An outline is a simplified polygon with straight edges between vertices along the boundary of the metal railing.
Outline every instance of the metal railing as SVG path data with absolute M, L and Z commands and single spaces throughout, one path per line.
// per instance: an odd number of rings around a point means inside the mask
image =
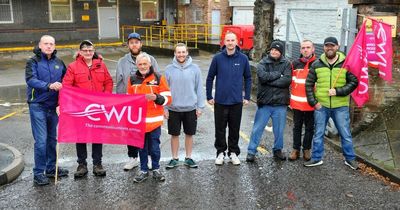
M 194 43 L 194 47 L 197 48 L 199 42 L 209 43 L 211 39 L 212 40 L 220 40 L 220 34 L 215 34 L 211 33 L 213 28 L 218 27 L 221 33 L 224 25 L 198 24 L 174 24 L 176 25 L 160 26 L 156 25 L 146 26 L 125 25 L 121 27 L 121 31 L 122 41 L 125 42 L 128 34 L 134 32 L 141 34 L 142 40 L 144 45 L 151 46 L 158 46 L 161 48 L 165 46 L 169 46 L 178 42 L 186 43 L 190 42 Z

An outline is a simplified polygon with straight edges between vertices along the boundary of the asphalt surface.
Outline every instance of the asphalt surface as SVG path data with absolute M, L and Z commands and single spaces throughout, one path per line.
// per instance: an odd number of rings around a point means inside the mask
M 343 158 L 341 154 L 327 145 L 323 165 L 309 169 L 303 166 L 303 160 L 282 162 L 273 159 L 270 153 L 273 142 L 272 132 L 265 131 L 262 142 L 268 150 L 259 155 L 256 163 L 249 164 L 244 161 L 248 142 L 253 122 L 256 106 L 252 103 L 244 108 L 241 130 L 240 146 L 242 153 L 239 157 L 243 163 L 238 167 L 227 162 L 222 166 L 214 165 L 215 152 L 214 145 L 214 127 L 212 107 L 207 106 L 198 123 L 198 132 L 195 138 L 193 157 L 198 163 L 199 169 L 189 169 L 182 165 L 175 169 L 165 170 L 166 165 L 171 156 L 169 140 L 164 123 L 161 138 L 162 157 L 161 162 L 162 171 L 166 177 L 166 181 L 162 183 L 157 182 L 151 178 L 142 183 L 136 184 L 132 182 L 138 169 L 126 172 L 122 168 L 127 158 L 125 145 L 105 145 L 103 151 L 103 162 L 108 174 L 103 178 L 94 177 L 91 173 L 91 164 L 89 164 L 89 174 L 87 178 L 75 180 L 72 174 L 76 167 L 76 153 L 74 144 L 60 144 L 59 164 L 70 170 L 70 176 L 59 180 L 58 185 L 52 184 L 42 187 L 34 186 L 32 180 L 33 156 L 33 141 L 30 127 L 28 110 L 26 104 L 17 102 L 8 106 L 0 106 L 0 116 L 13 112 L 18 112 L 11 117 L 0 121 L 0 142 L 16 147 L 24 156 L 25 168 L 19 178 L 10 184 L 0 187 L 0 209 L 400 209 L 400 193 L 375 178 L 350 169 L 343 164 Z M 204 54 L 194 58 L 201 68 L 205 79 L 212 54 Z M 291 150 L 292 134 L 292 124 L 288 121 L 284 137 L 285 145 L 284 149 L 287 153 Z M 163 67 L 171 58 L 156 57 Z M 184 144 L 181 138 L 180 161 L 184 158 Z M 91 163 L 90 152 L 88 162 Z M 110 63 L 109 70 L 113 71 Z

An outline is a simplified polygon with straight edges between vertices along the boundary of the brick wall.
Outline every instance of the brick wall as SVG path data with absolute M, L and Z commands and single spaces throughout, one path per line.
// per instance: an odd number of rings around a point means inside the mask
M 211 16 L 212 10 L 220 10 L 221 17 L 220 24 L 228 24 L 231 22 L 230 19 L 232 15 L 232 9 L 229 5 L 229 0 L 191 0 L 190 4 L 186 5 L 178 5 L 178 23 L 183 24 L 181 23 L 186 23 L 190 24 L 194 23 L 205 24 L 211 24 L 212 20 L 211 21 Z M 201 12 L 201 21 L 196 21 L 195 14 L 196 16 L 196 10 Z

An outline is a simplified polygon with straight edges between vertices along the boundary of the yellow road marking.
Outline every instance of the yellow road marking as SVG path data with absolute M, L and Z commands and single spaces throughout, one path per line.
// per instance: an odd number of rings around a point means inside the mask
M 245 140 L 247 143 L 250 142 L 250 139 L 247 134 L 246 134 L 240 130 L 239 133 L 239 134 L 243 140 Z M 268 155 L 270 153 L 265 149 L 263 148 L 258 146 L 257 149 L 257 151 L 264 155 Z M 214 109 L 213 106 L 211 106 L 206 100 L 206 104 L 214 113 Z
M 0 120 L 3 120 L 16 114 L 18 112 L 13 112 L 11 113 L 6 115 L 0 118 Z

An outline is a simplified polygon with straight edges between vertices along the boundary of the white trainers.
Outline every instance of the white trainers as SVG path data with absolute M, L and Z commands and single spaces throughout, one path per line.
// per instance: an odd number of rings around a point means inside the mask
M 231 153 L 230 158 L 231 163 L 234 165 L 240 165 L 240 161 L 236 154 L 235 153 Z
M 150 170 L 152 170 L 152 161 L 151 156 L 148 156 L 148 163 L 147 163 L 149 171 Z
M 224 154 L 223 153 L 219 153 L 215 161 L 215 165 L 223 165 L 224 161 Z
M 125 164 L 124 169 L 126 171 L 130 170 L 138 166 L 139 165 L 139 161 L 138 158 L 136 158 L 130 157 L 127 163 Z

